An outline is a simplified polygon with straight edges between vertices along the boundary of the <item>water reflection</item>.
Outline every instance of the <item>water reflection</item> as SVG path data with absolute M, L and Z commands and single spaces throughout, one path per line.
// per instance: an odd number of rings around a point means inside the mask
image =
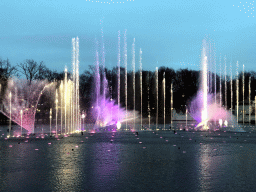
M 244 141 L 245 136 L 239 134 L 239 136 L 235 135 L 233 138 L 233 133 L 222 133 L 215 138 L 210 138 L 204 141 L 206 142 L 200 146 L 196 155 L 198 156 L 198 179 L 200 183 L 200 191 L 213 191 L 217 189 L 220 191 L 237 191 L 238 189 L 242 189 L 245 191 L 253 191 L 255 183 L 254 169 L 256 158 L 253 151 L 254 146 L 248 140 Z M 211 139 L 216 141 L 210 142 Z
M 202 191 L 212 190 L 215 185 L 214 184 L 215 179 L 212 178 L 216 176 L 215 173 L 217 170 L 218 169 L 219 161 L 215 161 L 217 160 L 217 158 L 213 158 L 213 154 L 211 156 L 211 153 L 213 153 L 213 149 L 214 151 L 213 147 L 207 144 L 203 145 L 200 145 L 199 151 L 198 152 L 199 158 L 198 165 L 199 177 L 198 177 L 200 185 L 199 183 L 199 185 Z
M 96 143 L 92 146 L 94 159 L 93 166 L 93 173 L 92 177 L 93 183 L 98 184 L 92 186 L 94 191 L 111 191 L 115 189 L 116 183 L 119 177 L 119 171 L 121 160 L 120 161 L 121 151 L 121 146 L 118 144 L 113 144 L 109 142 L 99 142 L 101 143 Z
M 1 169 L 0 174 L 0 183 L 1 188 L 0 189 L 4 191 L 5 187 L 11 187 L 12 190 L 17 191 L 26 191 L 26 186 L 32 186 L 32 182 L 37 182 L 37 178 L 38 172 L 40 172 L 43 167 L 39 165 L 41 165 L 41 159 L 39 158 L 40 154 L 34 150 L 39 147 L 40 144 L 31 140 L 26 143 L 22 140 L 9 140 L 2 142 L 1 140 L 0 165 Z M 38 186 L 45 184 L 42 180 Z
M 256 178 L 254 170 L 256 160 L 255 151 L 255 145 L 256 135 L 253 133 L 198 132 L 178 131 L 176 133 L 170 132 L 147 132 L 139 132 L 137 135 L 130 132 L 104 133 L 77 135 L 64 138 L 26 139 L 0 140 L 0 191 L 134 191 L 138 190 L 145 191 L 215 191 L 216 189 L 220 191 L 235 191 L 242 188 L 246 191 L 254 191 L 256 186 L 255 182 Z
M 68 189 L 72 191 L 79 191 L 81 187 L 82 183 L 82 181 L 81 162 L 83 158 L 82 154 L 79 150 L 79 146 L 82 145 L 75 142 L 71 140 L 74 138 L 65 138 L 68 142 L 64 141 L 63 139 L 57 140 L 50 145 L 49 148 L 50 149 L 47 154 L 47 158 L 51 159 L 50 164 L 51 170 L 49 173 L 48 178 L 49 176 L 49 181 L 51 184 L 51 188 L 55 191 L 65 191 Z

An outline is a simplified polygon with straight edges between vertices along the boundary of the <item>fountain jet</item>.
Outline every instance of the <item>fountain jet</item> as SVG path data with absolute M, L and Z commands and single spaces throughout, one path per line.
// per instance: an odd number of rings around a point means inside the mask
M 220 128 L 223 124 L 219 122 L 225 122 L 225 130 L 229 130 L 230 127 L 233 131 L 235 126 L 236 127 L 236 131 L 244 131 L 243 129 L 239 127 L 235 121 L 233 121 L 232 114 L 231 112 L 227 111 L 227 109 L 223 108 L 221 105 L 221 89 L 219 94 L 215 94 L 211 93 L 208 92 L 209 88 L 208 85 L 210 85 L 208 82 L 208 62 L 207 58 L 210 58 L 207 47 L 208 46 L 206 40 L 203 41 L 202 56 L 202 60 L 201 65 L 202 63 L 201 80 L 201 85 L 197 94 L 191 101 L 189 104 L 189 112 L 192 118 L 193 117 L 198 123 L 196 129 L 206 130 L 210 129 L 214 129 L 215 130 Z M 218 122 L 221 126 L 213 125 L 212 121 Z M 218 97 L 219 103 L 216 102 Z M 231 125 L 229 128 L 226 126 Z M 224 128 L 223 126 L 222 129 Z
M 8 81 L 7 88 L 5 94 L 3 98 L 3 106 L 0 112 L 1 112 L 10 119 L 10 124 L 12 120 L 24 129 L 31 133 L 34 133 L 35 113 L 36 115 L 37 106 L 40 98 L 44 91 L 51 87 L 52 88 L 55 83 L 47 83 L 47 81 L 43 81 L 35 80 L 31 81 L 27 80 L 9 79 Z

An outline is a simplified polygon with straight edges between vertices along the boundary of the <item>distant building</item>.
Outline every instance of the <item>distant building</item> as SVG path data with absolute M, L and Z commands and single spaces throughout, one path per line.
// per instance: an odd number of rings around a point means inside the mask
M 251 123 L 255 123 L 255 103 L 254 99 L 253 102 L 251 99 L 251 103 L 249 106 L 249 99 L 246 99 L 244 102 L 244 109 L 243 106 L 243 101 L 241 101 L 239 102 L 238 111 L 238 120 L 240 123 L 243 122 L 243 117 L 244 117 L 244 121 L 245 123 L 249 123 L 250 120 Z M 231 111 L 233 111 L 232 113 L 236 118 L 237 116 L 237 105 L 235 105 L 234 109 Z M 244 116 L 243 114 L 243 108 L 244 110 Z
M 186 113 L 177 113 L 175 109 L 173 109 L 173 114 L 172 112 L 173 116 L 173 121 L 186 121 L 186 119 L 189 121 L 194 121 L 194 119 L 189 115 L 191 114 L 187 113 L 187 117 L 186 118 Z

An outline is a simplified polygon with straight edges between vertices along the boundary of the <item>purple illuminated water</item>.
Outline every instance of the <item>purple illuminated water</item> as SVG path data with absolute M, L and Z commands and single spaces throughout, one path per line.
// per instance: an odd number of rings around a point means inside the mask
M 125 109 L 120 107 L 120 55 L 120 51 L 119 49 L 118 64 L 118 100 L 117 102 L 111 98 L 109 97 L 108 81 L 106 77 L 105 71 L 100 72 L 99 54 L 96 50 L 96 59 L 94 71 L 94 89 L 93 98 L 92 113 L 95 120 L 95 128 L 104 127 L 111 125 L 116 125 L 122 122 L 126 121 L 127 125 L 127 121 L 134 120 L 134 124 L 135 124 L 135 120 L 138 116 L 138 112 L 134 110 L 133 112 L 129 111 L 127 111 L 127 101 L 126 104 L 126 111 Z M 103 48 L 103 52 L 102 57 L 103 57 L 101 65 L 102 69 L 105 69 L 104 46 Z M 127 59 L 127 54 L 125 54 L 124 58 Z M 127 72 L 127 65 L 125 65 L 125 69 Z M 127 92 L 126 94 L 126 100 L 127 98 Z M 120 37 L 119 35 L 119 39 L 120 41 Z M 126 77 L 127 79 L 127 74 Z M 127 86 L 127 81 L 126 84 Z
M 108 88 L 108 82 L 106 78 L 105 72 L 103 72 L 103 77 L 102 81 L 100 77 L 99 62 L 99 55 L 97 51 L 96 53 L 96 61 L 94 75 L 94 82 L 95 88 L 94 90 L 92 111 L 95 121 L 95 128 L 108 126 L 110 125 L 117 124 L 120 120 L 121 122 L 125 118 L 124 109 L 120 108 L 118 104 L 115 104 L 115 100 L 108 98 L 108 91 L 107 86 Z M 104 66 L 103 64 L 103 68 L 104 70 Z
M 94 118 L 96 119 L 96 123 L 95 123 L 97 127 L 104 127 L 110 125 L 117 124 L 118 121 L 123 121 L 125 118 L 125 112 L 123 108 L 119 108 L 117 104 L 116 105 L 114 100 L 111 101 L 109 98 L 104 98 L 102 94 L 98 99 L 98 105 L 96 105 L 96 102 L 93 108 L 93 110 Z
M 95 128 L 101 127 L 105 127 L 111 125 L 115 125 L 119 122 L 121 122 L 133 120 L 138 117 L 138 112 L 136 111 L 135 113 L 131 111 L 128 111 L 126 116 L 126 112 L 124 108 L 121 108 L 115 100 L 108 97 L 109 93 L 108 94 L 108 89 L 106 89 L 108 86 L 108 82 L 104 73 L 103 78 L 103 80 L 100 79 L 98 60 L 97 58 L 95 69 L 94 81 L 95 85 L 95 92 L 94 96 L 95 96 L 92 108 L 92 113 L 95 120 Z M 98 54 L 95 55 L 98 56 Z
M 214 96 L 216 95 L 208 93 L 207 96 L 207 111 L 208 113 L 207 122 L 216 122 L 218 123 L 221 118 L 223 122 L 226 120 L 227 120 L 229 125 L 233 126 L 237 126 L 235 117 L 228 111 L 221 107 L 219 103 L 216 103 L 215 105 Z M 192 117 L 196 120 L 198 124 L 202 122 L 203 122 L 202 117 L 202 112 L 204 108 L 202 100 L 203 100 L 203 91 L 201 90 L 199 90 L 197 94 L 194 98 L 190 103 L 189 108 L 189 112 L 191 116 Z M 217 99 L 219 96 L 220 95 L 217 95 Z

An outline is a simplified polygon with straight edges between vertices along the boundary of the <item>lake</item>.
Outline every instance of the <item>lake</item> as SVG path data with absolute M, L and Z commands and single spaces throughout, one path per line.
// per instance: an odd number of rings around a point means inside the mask
M 256 185 L 256 176 L 255 172 L 256 162 L 256 133 L 253 128 L 246 128 L 246 132 L 215 132 L 185 131 L 176 129 L 175 134 L 173 130 L 159 131 L 154 130 L 133 132 L 127 131 L 93 133 L 75 134 L 68 137 L 60 136 L 56 138 L 47 136 L 43 139 L 34 137 L 22 138 L 0 139 L 0 191 L 123 191 L 255 191 Z M 0 133 L 6 134 L 5 127 L 0 127 Z

